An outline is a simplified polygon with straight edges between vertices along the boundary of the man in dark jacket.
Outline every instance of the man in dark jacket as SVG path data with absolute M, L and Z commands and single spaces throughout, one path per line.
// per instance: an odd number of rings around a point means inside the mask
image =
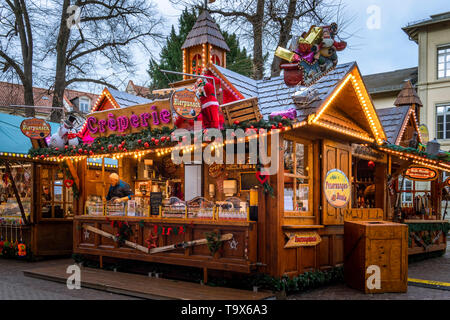
M 119 178 L 118 174 L 114 173 L 112 173 L 109 177 L 110 183 L 111 185 L 109 189 L 108 193 L 105 200 L 109 201 L 113 199 L 115 203 L 119 203 L 130 200 L 133 193 L 131 189 L 129 184 L 119 179 Z

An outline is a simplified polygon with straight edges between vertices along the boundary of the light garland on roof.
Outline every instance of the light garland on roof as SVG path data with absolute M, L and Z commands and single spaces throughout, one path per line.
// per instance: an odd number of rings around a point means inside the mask
M 416 119 L 416 115 L 414 109 L 415 108 L 410 107 L 406 119 L 402 125 L 400 132 L 395 143 L 396 144 L 398 145 L 400 142 L 405 130 L 409 120 L 411 116 L 411 113 L 414 118 L 413 122 L 417 133 L 418 133 L 419 141 L 421 144 L 422 142 L 422 138 Z
M 358 138 L 364 140 L 368 142 L 372 142 L 372 144 L 375 140 L 372 138 L 366 135 L 363 135 L 359 133 L 354 132 L 349 130 L 343 129 L 337 126 L 330 125 L 320 121 L 316 122 L 313 123 L 316 125 L 318 125 L 344 134 Z
M 382 134 L 383 130 L 380 124 L 375 111 L 373 107 L 370 102 L 370 97 L 366 101 L 366 97 L 364 97 L 362 89 L 360 87 L 364 86 L 363 82 L 359 78 L 359 82 L 354 74 L 350 74 L 353 86 L 356 92 L 358 98 L 360 102 L 363 107 L 364 112 L 370 124 L 370 126 L 375 135 L 376 140 L 379 145 L 383 144 L 383 136 Z M 369 111 L 369 103 L 372 107 Z M 375 120 L 379 123 L 375 124 Z M 376 128 L 378 124 L 379 128 Z
M 446 167 L 449 171 L 450 169 L 450 165 L 445 163 L 444 163 L 434 160 L 422 157 L 408 153 L 392 150 L 388 148 L 383 147 L 379 147 L 381 151 L 382 150 L 386 152 L 393 154 L 404 160 L 411 160 L 415 161 L 419 164 L 426 165 L 426 166 L 430 165 L 436 165 L 443 166 L 439 168 L 441 170 Z
M 21 158 L 31 158 L 31 156 L 27 154 L 18 153 L 14 153 L 0 152 L 0 156 L 5 156 Z

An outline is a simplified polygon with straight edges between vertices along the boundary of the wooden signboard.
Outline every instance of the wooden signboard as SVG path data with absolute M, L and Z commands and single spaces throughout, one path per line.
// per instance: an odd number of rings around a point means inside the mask
M 172 128 L 173 124 L 172 113 L 170 109 L 169 100 L 160 100 L 147 104 L 132 106 L 124 108 L 94 112 L 90 114 L 86 121 L 87 123 L 87 127 L 92 137 L 108 136 L 114 134 L 121 135 L 125 135 L 141 131 L 148 128 L 152 129 L 165 127 L 166 126 Z
M 321 239 L 320 235 L 316 232 L 291 232 L 289 233 L 285 233 L 289 240 L 288 241 L 285 245 L 284 248 L 293 248 L 305 246 L 314 246 L 320 243 Z
M 150 195 L 150 214 L 153 215 L 159 215 L 160 207 L 162 204 L 162 193 L 160 192 L 151 192 Z
M 31 139 L 41 139 L 45 138 L 50 135 L 51 131 L 51 127 L 50 126 L 45 120 L 36 118 L 31 118 L 33 119 L 26 119 L 22 121 L 20 128 L 23 134 Z
M 417 166 L 412 166 L 407 169 L 405 173 L 405 177 L 411 180 L 418 181 L 431 181 L 436 179 L 438 175 L 437 171 L 436 170 L 425 167 Z
M 188 119 L 195 119 L 201 112 L 202 108 L 199 100 L 195 92 L 191 90 L 184 88 L 176 91 L 172 94 L 170 102 L 173 109 L 177 114 L 183 118 Z

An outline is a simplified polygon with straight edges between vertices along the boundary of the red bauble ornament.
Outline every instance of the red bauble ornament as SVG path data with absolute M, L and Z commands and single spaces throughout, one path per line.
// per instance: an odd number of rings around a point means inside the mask
M 63 148 L 68 149 L 68 145 L 67 145 Z
M 234 123 L 235 125 L 239 125 L 240 123 L 240 121 L 239 120 L 235 120 Z
M 281 127 L 279 128 L 283 127 L 283 125 L 280 121 L 280 123 L 278 123 L 278 127 Z
M 149 143 L 147 142 L 145 142 L 144 145 L 145 148 L 149 148 Z
M 162 143 L 163 142 L 167 139 L 165 138 L 167 137 L 163 136 L 160 138 Z
M 88 154 L 93 155 L 94 154 L 92 150 L 88 152 L 90 153 Z
M 114 148 L 113 147 L 112 144 L 108 145 L 109 150 L 110 149 Z
M 155 145 L 158 145 L 159 143 L 159 139 L 157 139 L 154 141 Z
M 79 153 L 82 153 L 83 151 L 82 147 L 81 149 L 80 147 L 78 150 Z
M 57 147 L 56 146 L 55 151 L 59 151 L 59 148 Z
M 277 128 L 274 124 L 273 126 L 272 124 L 271 129 L 276 129 Z
M 43 159 L 44 159 L 44 155 L 41 155 L 40 158 Z
M 140 138 L 138 141 L 138 144 L 141 144 L 142 142 L 142 140 Z
M 370 160 L 368 163 L 368 167 L 372 169 L 376 168 L 375 167 L 375 165 L 374 161 Z
M 104 147 L 101 147 L 101 150 L 104 151 Z
M 88 151 L 86 150 L 84 150 L 84 154 L 88 154 Z

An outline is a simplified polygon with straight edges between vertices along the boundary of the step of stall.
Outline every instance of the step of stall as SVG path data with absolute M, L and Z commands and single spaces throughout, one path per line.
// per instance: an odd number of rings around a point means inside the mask
M 189 282 L 158 278 L 141 275 L 81 267 L 81 286 L 87 288 L 100 290 L 117 294 L 121 294 L 145 299 L 164 300 L 256 300 L 275 299 L 274 294 L 266 292 L 252 292 L 252 291 L 220 287 L 213 287 Z M 68 264 L 59 264 L 22 271 L 26 276 L 65 283 L 70 275 L 67 271 Z

